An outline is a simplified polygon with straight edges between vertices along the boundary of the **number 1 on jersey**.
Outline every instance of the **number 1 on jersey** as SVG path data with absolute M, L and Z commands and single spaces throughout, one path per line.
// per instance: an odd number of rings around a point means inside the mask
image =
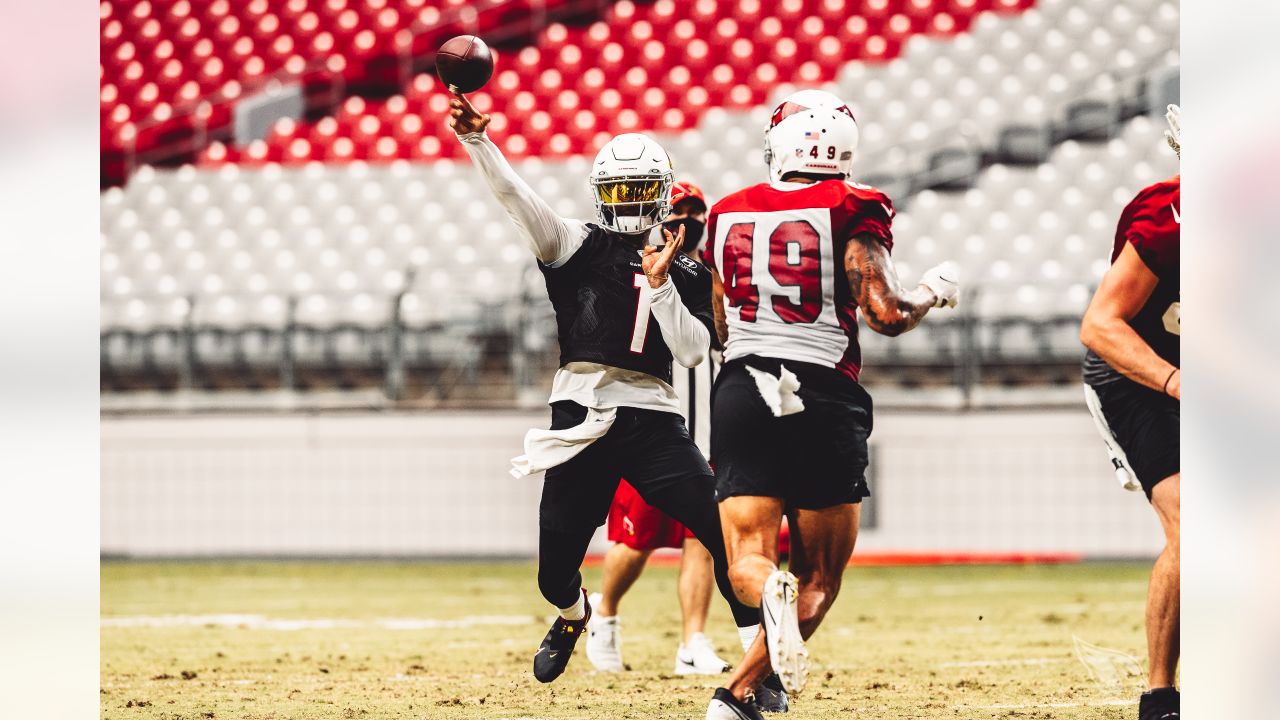
M 649 322 L 652 294 L 652 289 L 649 284 L 646 276 L 641 272 L 634 275 L 633 285 L 638 291 L 637 307 L 630 347 L 630 351 L 637 354 L 643 353 Z

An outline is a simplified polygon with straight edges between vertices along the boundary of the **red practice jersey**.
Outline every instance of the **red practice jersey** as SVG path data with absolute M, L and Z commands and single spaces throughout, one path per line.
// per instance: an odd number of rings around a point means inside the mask
M 755 185 L 725 197 L 712 208 L 708 223 L 707 266 L 717 270 L 723 282 L 729 333 L 724 352 L 725 362 L 748 355 L 794 360 L 835 368 L 856 381 L 862 365 L 857 335 L 857 306 L 844 269 L 845 244 L 857 234 L 870 234 L 891 250 L 892 244 L 891 224 L 894 213 L 890 199 L 878 189 L 836 179 L 809 184 L 783 182 Z
M 1180 366 L 1180 175 L 1144 188 L 1124 210 L 1118 224 L 1111 255 L 1112 264 L 1118 258 L 1126 244 L 1132 245 L 1142 261 L 1159 280 L 1144 306 L 1130 321 L 1131 326 L 1158 355 L 1175 366 Z M 1108 382 L 1123 377 L 1091 351 L 1085 361 L 1085 379 L 1092 384 Z

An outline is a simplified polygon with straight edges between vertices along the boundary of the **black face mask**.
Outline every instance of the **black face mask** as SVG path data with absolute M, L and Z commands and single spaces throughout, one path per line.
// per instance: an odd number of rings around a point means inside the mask
M 704 233 L 705 223 L 690 217 L 685 217 L 663 222 L 664 229 L 670 232 L 673 236 L 677 236 L 679 229 L 683 226 L 685 230 L 685 236 L 682 251 L 686 253 L 694 251 L 698 246 Z

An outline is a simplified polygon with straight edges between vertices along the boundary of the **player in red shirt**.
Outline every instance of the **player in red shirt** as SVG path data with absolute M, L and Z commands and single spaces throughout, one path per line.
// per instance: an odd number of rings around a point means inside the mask
M 861 499 L 869 495 L 865 477 L 872 420 L 871 397 L 858 382 L 861 360 L 857 336 L 859 308 L 871 330 L 894 336 L 914 328 L 932 307 L 955 306 L 958 290 L 957 268 L 949 262 L 929 270 L 914 289 L 902 288 L 891 260 L 893 207 L 889 198 L 877 189 L 848 181 L 859 136 L 856 121 L 845 103 L 829 93 L 809 89 L 789 96 L 774 112 L 764 140 L 771 181 L 746 188 L 721 200 L 711 209 L 706 260 L 712 270 L 717 330 L 724 347 L 724 364 L 714 392 L 712 453 L 732 584 L 740 602 L 760 609 L 764 633 L 755 639 L 726 686 L 715 691 L 706 720 L 752 720 L 761 717 L 749 700 L 772 668 L 790 693 L 803 688 L 807 673 L 807 640 L 835 599 L 856 538 Z M 778 570 L 778 532 L 785 514 L 791 531 L 790 573 Z
M 1180 442 L 1180 175 L 1145 188 L 1123 211 L 1112 247 L 1111 264 L 1082 320 L 1081 339 L 1088 349 L 1084 364 L 1085 398 L 1107 445 L 1118 477 L 1127 489 L 1143 489 L 1159 517 L 1166 536 L 1166 545 L 1154 566 L 1148 594 L 1146 614 L 1149 660 L 1149 691 L 1140 698 L 1140 720 L 1174 720 L 1180 716 L 1180 697 L 1174 683 L 1179 654 Z M 1180 154 L 1180 111 L 1169 105 L 1169 144 Z

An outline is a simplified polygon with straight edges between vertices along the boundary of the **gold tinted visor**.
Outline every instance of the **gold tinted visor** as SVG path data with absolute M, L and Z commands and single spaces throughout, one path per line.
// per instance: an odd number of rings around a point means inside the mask
M 595 186 L 600 202 L 607 204 L 646 203 L 658 201 L 663 183 L 659 180 L 620 180 L 601 182 Z

